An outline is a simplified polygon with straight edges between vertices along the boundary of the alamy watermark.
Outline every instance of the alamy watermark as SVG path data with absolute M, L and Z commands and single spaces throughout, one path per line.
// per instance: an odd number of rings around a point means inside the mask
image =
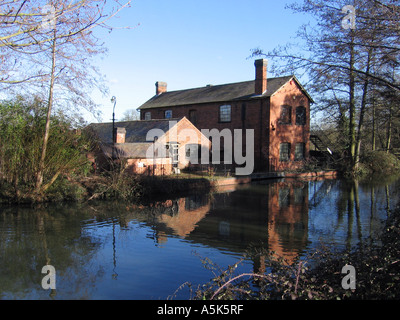
M 178 133 L 176 121 L 169 121 L 168 140 L 171 142 L 185 141 L 186 145 L 199 146 L 209 145 L 209 141 L 212 141 L 211 156 L 211 164 L 218 164 L 222 163 L 227 164 L 232 164 L 234 159 L 235 164 L 242 166 L 235 168 L 235 175 L 248 175 L 252 173 L 254 169 L 254 129 L 247 129 L 244 131 L 241 129 L 234 129 L 234 130 L 224 129 L 220 131 L 217 129 L 201 129 L 201 135 L 199 136 L 198 131 L 193 129 L 187 128 L 182 130 Z M 154 158 L 155 154 L 160 158 L 167 157 L 168 152 L 165 141 L 161 142 L 157 139 L 166 133 L 161 129 L 156 128 L 148 131 L 146 138 L 147 141 L 154 142 L 154 145 L 148 148 L 146 154 L 147 159 Z M 202 147 L 199 152 L 190 152 L 189 161 L 193 164 L 210 164 L 210 149 Z M 243 156 L 243 133 L 245 133 L 245 153 Z M 221 150 L 223 150 L 223 161 L 221 161 Z M 223 148 L 221 148 L 221 137 L 224 143 Z
M 341 20 L 342 28 L 346 29 L 355 29 L 356 21 L 356 10 L 354 6 L 350 5 L 345 5 L 342 9 L 342 13 L 346 14 L 344 18 Z
M 56 26 L 56 11 L 55 7 L 49 4 L 47 4 L 41 9 L 42 17 L 41 28 L 45 30 L 53 30 Z
M 46 274 L 47 275 L 43 277 L 42 280 L 41 284 L 43 289 L 47 290 L 50 289 L 56 289 L 56 270 L 54 266 L 50 265 L 45 265 L 44 267 L 43 265 L 41 272 L 42 274 Z
M 341 284 L 343 289 L 347 290 L 348 289 L 356 289 L 356 272 L 354 267 L 346 264 L 342 269 L 341 272 L 342 274 L 346 274 L 347 275 L 343 277 Z

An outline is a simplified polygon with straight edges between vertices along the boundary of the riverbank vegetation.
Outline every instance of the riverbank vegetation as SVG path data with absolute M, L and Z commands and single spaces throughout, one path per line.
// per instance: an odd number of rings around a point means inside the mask
M 77 122 L 61 112 L 54 113 L 50 120 L 51 124 L 43 174 L 43 184 L 39 193 L 36 187 L 37 171 L 40 163 L 46 119 L 47 106 L 46 102 L 37 97 L 30 99 L 19 97 L 13 100 L 0 102 L 0 202 L 7 203 L 27 203 L 57 201 L 77 201 L 97 199 L 119 199 L 133 201 L 159 196 L 175 196 L 189 191 L 210 192 L 210 180 L 205 177 L 190 175 L 184 175 L 170 177 L 136 176 L 127 173 L 123 165 L 113 165 L 109 171 L 94 174 L 92 166 L 88 159 L 87 154 L 92 150 L 93 142 L 83 129 L 84 125 Z
M 103 27 L 111 31 L 113 27 L 109 23 L 110 19 L 123 9 L 130 5 L 130 1 L 123 3 L 114 0 L 112 6 L 101 0 L 86 0 L 75 3 L 56 0 L 49 3 L 34 0 L 32 1 L 4 1 L 0 3 L 1 16 L 0 21 L 0 61 L 0 83 L 2 87 L 2 97 L 7 97 L 8 101 L 3 101 L 1 107 L 1 137 L 0 198 L 15 202 L 26 201 L 40 201 L 49 199 L 52 193 L 66 193 L 66 198 L 78 196 L 81 191 L 76 184 L 68 183 L 79 170 L 84 170 L 83 155 L 82 149 L 87 142 L 76 127 L 70 125 L 72 117 L 79 117 L 84 109 L 99 118 L 99 111 L 91 96 L 93 90 L 103 93 L 107 92 L 103 77 L 93 61 L 105 53 L 106 49 L 92 29 Z M 20 94 L 36 98 L 21 99 Z M 66 114 L 71 114 L 71 118 L 67 119 Z
M 62 113 L 54 114 L 51 118 L 52 125 L 50 131 L 49 140 L 43 173 L 43 185 L 38 193 L 36 187 L 36 180 L 40 162 L 45 128 L 47 107 L 43 101 L 37 98 L 30 100 L 19 97 L 12 101 L 3 101 L 0 106 L 0 200 L 11 202 L 25 202 L 40 201 L 52 199 L 63 199 L 76 198 L 84 191 L 73 180 L 78 176 L 86 176 L 91 169 L 85 153 L 90 149 L 90 141 L 81 131 L 78 125 Z
M 207 283 L 195 286 L 188 284 L 191 292 L 191 299 L 210 300 L 348 300 L 398 300 L 400 296 L 400 207 L 398 206 L 387 219 L 386 224 L 376 244 L 365 244 L 342 251 L 335 250 L 323 246 L 312 255 L 291 264 L 271 252 L 261 249 L 249 249 L 247 254 L 242 258 L 261 261 L 260 265 L 264 271 L 236 274 L 236 270 L 241 261 L 221 271 L 213 262 L 207 259 L 202 259 L 205 267 L 213 271 L 215 276 Z M 341 271 L 346 264 L 355 268 L 355 289 L 349 288 L 350 280 L 348 271 Z

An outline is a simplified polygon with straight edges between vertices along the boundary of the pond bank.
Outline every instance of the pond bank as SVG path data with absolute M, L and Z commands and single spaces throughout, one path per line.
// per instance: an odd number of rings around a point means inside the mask
M 254 173 L 248 176 L 240 177 L 232 177 L 220 178 L 211 182 L 211 185 L 215 187 L 229 185 L 234 185 L 250 183 L 256 181 L 266 180 L 271 179 L 294 178 L 319 178 L 323 177 L 336 178 L 338 177 L 338 171 L 324 171 L 320 171 L 310 172 L 274 172 L 258 173 Z
M 301 172 L 297 173 L 291 172 L 277 172 L 255 173 L 248 176 L 225 177 L 221 176 L 213 176 L 213 177 L 190 174 L 186 174 L 158 177 L 143 177 L 139 179 L 139 183 L 144 187 L 143 194 L 144 197 L 160 196 L 164 195 L 175 196 L 187 193 L 193 193 L 219 191 L 224 188 L 247 184 L 258 181 L 288 178 L 293 179 L 300 178 L 298 179 L 327 178 L 338 178 L 338 171 L 317 171 L 315 172 Z
M 23 203 L 61 202 L 66 201 L 88 201 L 96 199 L 106 199 L 110 200 L 121 199 L 129 201 L 138 201 L 155 198 L 166 197 L 178 197 L 185 194 L 202 193 L 207 193 L 233 187 L 239 185 L 247 184 L 258 181 L 288 178 L 292 179 L 335 178 L 339 175 L 337 171 L 316 171 L 314 172 L 264 172 L 254 173 L 248 176 L 237 176 L 230 177 L 213 175 L 215 176 L 182 173 L 178 175 L 162 176 L 133 176 L 128 174 L 118 173 L 110 173 L 107 175 L 92 175 L 85 177 L 77 177 L 74 179 L 67 177 L 59 177 L 52 187 L 43 195 L 39 198 L 27 193 L 20 197 L 4 194 L 0 198 L 0 203 L 16 204 Z

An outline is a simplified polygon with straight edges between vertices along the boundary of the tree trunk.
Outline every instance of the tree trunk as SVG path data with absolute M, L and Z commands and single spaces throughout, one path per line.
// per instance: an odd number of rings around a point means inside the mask
M 52 59 L 51 74 L 49 92 L 47 112 L 45 128 L 41 157 L 39 163 L 39 167 L 37 173 L 36 186 L 35 190 L 37 194 L 41 192 L 41 188 L 43 184 L 44 171 L 46 154 L 50 130 L 50 126 L 51 114 L 53 102 L 53 96 L 55 80 L 56 56 L 56 30 L 54 29 L 53 35 L 54 37 L 52 43 Z
M 354 171 L 356 162 L 355 161 L 356 138 L 355 125 L 356 108 L 355 105 L 355 75 L 354 66 L 355 62 L 354 41 L 354 34 L 352 30 L 351 32 L 350 53 L 349 68 L 350 66 L 349 79 L 349 155 L 350 161 L 351 171 Z
M 366 77 L 364 81 L 362 97 L 361 104 L 359 120 L 356 140 L 355 159 L 355 169 L 359 168 L 358 167 L 361 148 L 361 135 L 364 121 L 364 117 L 367 103 L 367 96 L 369 83 L 369 79 L 366 75 Z M 369 74 L 370 68 L 372 49 L 369 49 L 368 54 L 366 72 L 366 74 Z
M 376 149 L 376 118 L 375 120 L 376 113 L 375 115 L 376 110 L 375 101 L 375 97 L 373 98 L 372 107 L 372 151 L 375 151 Z
M 390 104 L 389 111 L 388 129 L 387 130 L 386 149 L 386 153 L 389 153 L 391 141 L 392 129 L 392 108 L 393 110 L 392 104 Z

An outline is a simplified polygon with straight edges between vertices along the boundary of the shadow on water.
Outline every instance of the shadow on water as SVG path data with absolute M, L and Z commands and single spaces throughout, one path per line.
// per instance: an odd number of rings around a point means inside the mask
M 235 187 L 226 187 L 217 193 L 192 195 L 184 198 L 162 200 L 144 204 L 108 202 L 70 203 L 44 205 L 34 208 L 20 206 L 0 208 L 0 299 L 154 299 L 166 297 L 185 281 L 204 282 L 209 280 L 210 274 L 204 270 L 197 255 L 210 258 L 224 265 L 237 261 L 250 247 L 268 249 L 292 263 L 322 244 L 337 248 L 348 249 L 360 242 L 374 242 L 392 208 L 398 201 L 399 178 L 394 178 L 390 181 L 381 179 L 361 181 L 333 180 L 289 180 L 269 181 Z M 41 286 L 42 277 L 41 268 L 45 265 L 54 265 L 57 272 L 57 289 L 45 291 Z M 243 267 L 263 271 L 263 258 L 259 257 L 246 262 Z

